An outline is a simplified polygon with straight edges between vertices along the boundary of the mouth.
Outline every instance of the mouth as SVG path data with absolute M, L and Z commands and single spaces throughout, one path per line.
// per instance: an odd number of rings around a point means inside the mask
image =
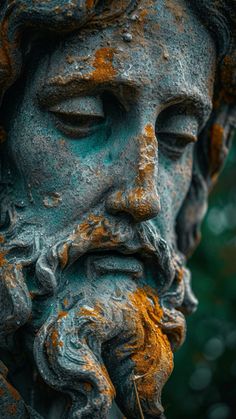
M 100 276 L 105 275 L 110 273 L 115 274 L 123 274 L 131 276 L 134 279 L 138 279 L 144 277 L 144 263 L 141 259 L 139 253 L 127 254 L 121 253 L 117 251 L 99 251 L 90 253 L 87 258 L 87 265 L 88 269 L 96 275 Z

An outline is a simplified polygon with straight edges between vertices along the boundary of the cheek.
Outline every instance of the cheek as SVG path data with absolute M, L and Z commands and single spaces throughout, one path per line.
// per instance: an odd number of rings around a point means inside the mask
M 176 164 L 174 168 L 174 176 L 172 176 L 172 210 L 174 215 L 177 216 L 178 213 L 188 192 L 190 185 L 192 177 L 192 166 L 193 162 L 192 151 L 181 161 Z
M 160 156 L 159 163 L 158 189 L 161 200 L 161 210 L 162 216 L 166 221 L 166 229 L 173 229 L 175 225 L 175 221 L 178 213 L 188 192 L 192 176 L 193 149 L 191 147 L 177 162 L 172 161 L 169 159 L 167 160 L 164 156 Z
M 58 222 L 64 226 L 75 222 L 88 212 L 88 209 L 101 202 L 107 189 L 111 188 L 112 176 L 108 166 L 104 165 L 104 162 L 107 158 L 107 151 L 99 152 L 95 153 L 91 159 L 90 156 L 82 157 L 71 144 L 70 140 L 65 139 L 56 131 L 51 128 L 39 115 L 36 119 L 37 109 L 35 111 L 35 117 L 27 119 L 23 115 L 29 114 L 29 110 L 25 108 L 21 114 L 16 117 L 9 132 L 7 146 L 16 167 L 25 186 L 27 197 L 30 194 L 33 198 L 37 212 L 41 214 L 45 221 L 45 225 L 51 231 Z M 57 220 L 57 223 L 53 223 L 52 220 Z M 19 176 L 16 173 L 16 180 Z
M 75 140 L 69 140 L 62 135 L 53 125 L 47 113 L 41 112 L 30 100 L 28 104 L 26 99 L 20 113 L 17 114 L 9 131 L 8 145 L 7 145 L 16 167 L 27 184 L 29 183 L 31 187 L 43 191 L 49 191 L 56 188 L 77 191 L 80 185 L 85 184 L 81 192 L 85 189 L 87 184 L 89 190 L 89 179 L 103 177 L 100 169 L 102 168 L 101 161 L 102 159 L 99 152 L 95 153 L 96 157 L 92 159 L 88 156 L 84 157 L 79 146 L 80 142 Z

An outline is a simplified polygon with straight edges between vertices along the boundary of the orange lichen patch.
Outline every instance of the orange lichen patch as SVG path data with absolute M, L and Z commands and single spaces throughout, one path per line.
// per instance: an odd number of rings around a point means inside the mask
M 116 396 L 116 391 L 105 366 L 105 365 L 102 364 L 101 367 L 102 372 L 108 383 L 109 383 L 109 387 L 104 391 L 104 394 L 106 394 L 113 398 Z
M 61 347 L 63 346 L 63 342 L 59 340 L 59 334 L 57 330 L 53 330 L 51 334 L 51 342 L 54 348 L 55 347 L 59 346 Z
M 3 270 L 2 274 L 1 272 L 1 278 L 3 282 L 4 280 L 7 284 L 8 289 L 13 288 L 11 289 L 16 288 L 17 284 L 16 282 L 15 271 L 15 266 L 8 263 L 7 259 L 0 268 L 4 269 Z
M 210 152 L 211 172 L 212 180 L 214 180 L 214 178 L 218 171 L 221 165 L 223 159 L 225 155 L 224 144 L 224 128 L 220 125 L 216 123 L 212 125 L 211 134 L 211 141 Z
M 95 54 L 95 58 L 93 62 L 93 65 L 95 69 L 92 73 L 92 76 L 93 80 L 100 81 L 107 81 L 111 79 L 116 75 L 116 71 L 113 67 L 113 66 L 114 48 L 106 47 L 98 49 Z
M 0 243 L 4 243 L 5 240 L 3 236 L 1 234 L 0 236 Z
M 5 256 L 7 253 L 7 251 L 4 251 L 0 252 L 0 268 L 1 268 L 7 264 L 8 263 L 5 257 Z
M 135 365 L 134 376 L 140 400 L 150 401 L 156 398 L 159 400 L 162 388 L 172 371 L 173 367 L 173 355 L 169 341 L 167 337 L 163 332 L 160 326 L 163 312 L 159 304 L 157 295 L 148 286 L 144 289 L 138 288 L 134 293 L 130 293 L 129 298 L 131 303 L 135 309 L 137 314 L 136 321 L 136 329 L 137 337 L 135 346 L 131 348 L 132 352 L 131 357 Z
M 90 392 L 91 392 L 93 388 L 92 384 L 88 382 L 84 382 L 83 385 L 83 386 L 85 390 L 85 391 Z
M 59 254 L 59 258 L 61 267 L 63 269 L 67 266 L 68 262 L 69 255 L 68 254 L 68 245 L 69 244 L 65 243 L 62 248 Z
M 102 315 L 102 311 L 100 307 L 97 304 L 96 306 L 92 308 L 86 307 L 81 307 L 78 313 L 76 314 L 79 316 L 92 316 L 96 318 L 99 318 L 99 321 L 102 322 L 104 321 L 104 319 Z
M 113 241 L 115 245 L 116 243 L 110 230 L 111 226 L 108 220 L 101 216 L 97 216 L 90 213 L 86 221 L 82 222 L 77 228 L 74 234 L 70 235 L 70 240 L 76 241 L 77 240 L 89 240 L 92 247 L 102 246 L 102 244 L 107 245 L 107 242 L 110 241 L 111 246 Z
M 178 283 L 182 282 L 183 280 L 185 271 L 184 268 L 180 267 L 178 268 L 177 269 L 177 276 L 176 278 Z
M 104 365 L 100 365 L 98 366 L 97 362 L 94 362 L 94 359 L 90 357 L 89 353 L 84 353 L 83 356 L 83 369 L 89 371 L 93 370 L 94 373 L 99 382 L 103 381 L 102 385 L 100 388 L 100 392 L 105 395 L 109 397 L 112 401 L 116 394 L 115 389 L 111 381 L 107 371 Z
M 157 153 L 157 148 L 158 146 L 154 128 L 151 124 L 147 124 L 144 131 L 144 135 L 139 136 L 138 138 L 140 150 L 139 155 L 140 153 L 139 162 L 139 169 L 137 181 L 138 181 L 138 185 L 143 186 L 144 181 L 146 183 L 146 187 L 153 186 L 154 178 L 154 174 L 156 169 Z
M 147 137 L 149 138 L 153 138 L 155 135 L 155 131 L 153 125 L 150 123 L 148 123 L 145 127 L 145 132 Z
M 143 23 L 144 23 L 146 18 L 148 14 L 148 10 L 144 9 L 145 10 L 141 10 L 141 12 L 139 14 L 139 20 Z
M 10 384 L 6 381 L 6 383 L 7 389 L 10 394 L 15 401 L 19 401 L 21 398 L 17 390 Z
M 95 4 L 95 0 L 86 0 L 86 6 L 88 9 L 92 9 L 93 8 Z
M 15 416 L 17 412 L 17 406 L 14 404 L 9 404 L 6 408 L 6 410 L 8 413 L 9 414 L 13 416 L 13 415 Z
M 68 307 L 69 303 L 69 301 L 66 297 L 63 301 L 63 304 L 65 308 Z
M 67 316 L 68 314 L 68 312 L 66 311 L 60 311 L 58 314 L 58 319 L 60 319 Z

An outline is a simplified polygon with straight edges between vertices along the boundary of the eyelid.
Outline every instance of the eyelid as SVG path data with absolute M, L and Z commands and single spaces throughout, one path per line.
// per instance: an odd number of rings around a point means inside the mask
M 164 113 L 164 115 L 160 113 L 159 119 L 158 117 L 156 128 L 157 134 L 165 134 L 171 136 L 186 138 L 187 142 L 196 142 L 197 140 L 199 129 L 199 125 L 198 121 L 194 115 L 181 113 L 177 114 L 169 114 Z
M 189 132 L 174 132 L 162 130 L 160 132 L 159 130 L 157 135 L 162 135 L 162 134 L 166 135 L 170 137 L 179 137 L 186 140 L 186 142 L 191 143 L 196 143 L 198 139 L 199 138 L 195 135 Z
M 97 96 L 86 96 L 80 97 L 69 98 L 55 105 L 51 106 L 48 110 L 53 113 L 60 114 L 65 114 L 73 116 L 74 115 L 78 115 L 100 117 L 104 118 L 105 117 L 104 113 L 102 99 Z

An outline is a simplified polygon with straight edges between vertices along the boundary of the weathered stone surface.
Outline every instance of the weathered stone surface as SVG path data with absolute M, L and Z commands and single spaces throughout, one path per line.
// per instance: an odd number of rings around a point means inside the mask
M 111 418 L 164 418 L 160 392 L 173 370 L 173 351 L 180 347 L 185 338 L 185 316 L 197 308 L 197 301 L 191 290 L 191 277 L 186 265 L 187 258 L 198 242 L 200 225 L 207 205 L 207 195 L 216 179 L 227 154 L 235 124 L 235 11 L 235 1 L 133 0 L 2 0 L 0 7 L 0 88 L 1 92 L 0 171 L 0 418 Z

